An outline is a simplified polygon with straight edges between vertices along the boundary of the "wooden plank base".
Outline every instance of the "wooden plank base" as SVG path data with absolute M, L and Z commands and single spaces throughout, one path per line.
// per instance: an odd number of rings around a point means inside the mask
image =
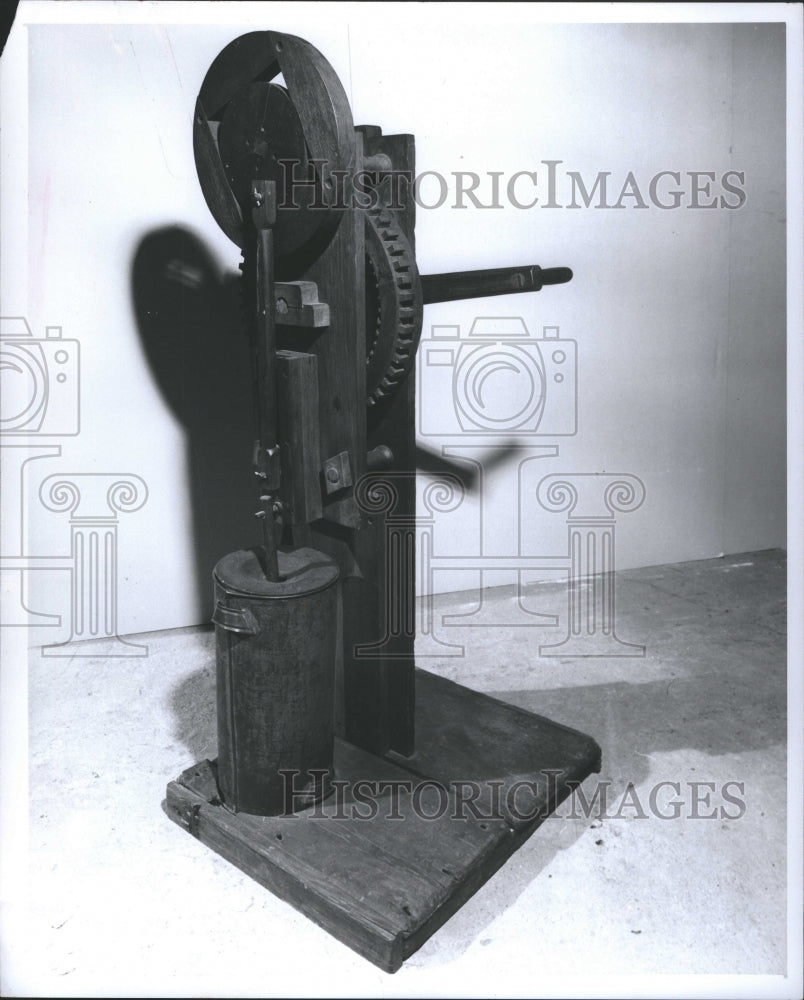
M 214 762 L 201 761 L 167 786 L 166 811 L 171 819 L 373 963 L 394 973 L 522 844 L 579 782 L 600 768 L 600 749 L 590 737 L 417 669 L 417 752 L 410 758 L 379 759 L 340 739 L 335 746 L 336 792 L 326 802 L 298 814 L 271 818 L 232 813 L 220 803 Z

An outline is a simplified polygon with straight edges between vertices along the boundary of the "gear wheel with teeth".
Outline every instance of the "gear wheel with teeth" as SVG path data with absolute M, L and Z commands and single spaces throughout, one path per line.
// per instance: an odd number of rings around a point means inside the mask
M 423 305 L 421 284 L 412 248 L 396 220 L 394 212 L 383 206 L 366 211 L 365 245 L 366 263 L 366 386 L 369 411 L 391 396 L 412 368 L 421 334 Z

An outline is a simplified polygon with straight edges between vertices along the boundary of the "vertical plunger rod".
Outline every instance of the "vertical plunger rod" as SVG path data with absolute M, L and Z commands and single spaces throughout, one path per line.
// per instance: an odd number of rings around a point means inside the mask
M 274 263 L 273 228 L 276 218 L 276 198 L 275 183 L 271 181 L 254 181 L 252 186 L 254 231 L 251 235 L 255 260 L 249 276 L 256 284 L 254 326 L 255 400 L 257 423 L 257 440 L 255 448 L 254 469 L 258 481 L 260 509 L 256 512 L 262 523 L 262 568 L 268 581 L 279 580 L 276 540 L 275 507 L 278 502 L 280 467 L 277 405 L 276 358 L 276 332 L 273 306 L 274 290 Z

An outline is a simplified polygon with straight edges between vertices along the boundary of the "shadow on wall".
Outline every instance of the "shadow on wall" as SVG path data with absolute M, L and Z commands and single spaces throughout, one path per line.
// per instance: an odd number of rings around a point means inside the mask
M 190 509 L 185 523 L 176 530 L 191 530 L 195 562 L 195 616 L 198 623 L 208 622 L 212 612 L 212 570 L 225 553 L 253 544 L 255 535 L 253 516 L 254 493 L 251 481 L 251 451 L 254 438 L 248 341 L 242 329 L 237 276 L 223 274 L 207 247 L 191 232 L 180 227 L 166 227 L 148 233 L 139 244 L 132 263 L 132 299 L 139 332 L 148 362 L 164 399 L 185 430 Z M 170 578 L 170 567 L 165 567 L 165 577 Z

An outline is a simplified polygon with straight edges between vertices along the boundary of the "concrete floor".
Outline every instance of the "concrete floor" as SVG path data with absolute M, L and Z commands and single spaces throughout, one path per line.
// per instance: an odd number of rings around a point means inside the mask
M 393 977 L 373 967 L 171 823 L 160 808 L 166 784 L 196 759 L 215 756 L 213 635 L 207 630 L 181 630 L 138 637 L 150 650 L 142 659 L 30 659 L 30 912 L 6 965 L 4 995 L 76 996 L 503 995 L 646 995 L 660 989 L 680 997 L 716 987 L 718 981 L 633 979 L 637 976 L 784 975 L 787 961 L 785 564 L 783 552 L 770 552 L 623 572 L 617 576 L 617 627 L 620 638 L 646 645 L 644 658 L 549 659 L 537 657 L 538 645 L 553 639 L 554 628 L 450 628 L 449 639 L 466 643 L 466 657 L 422 660 L 422 666 L 593 735 L 603 749 L 603 771 L 582 786 L 590 799 L 598 782 L 607 783 L 608 811 L 586 817 L 565 803 L 506 865 Z M 527 590 L 522 603 L 545 610 L 566 600 L 564 588 L 552 583 Z M 440 614 L 472 611 L 471 593 L 437 598 Z M 502 621 L 517 603 L 514 592 L 503 587 L 491 593 L 492 608 Z M 664 785 L 652 804 L 651 791 L 662 781 L 678 783 L 680 794 Z

